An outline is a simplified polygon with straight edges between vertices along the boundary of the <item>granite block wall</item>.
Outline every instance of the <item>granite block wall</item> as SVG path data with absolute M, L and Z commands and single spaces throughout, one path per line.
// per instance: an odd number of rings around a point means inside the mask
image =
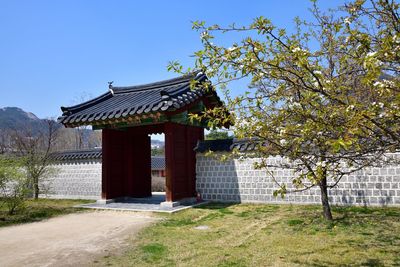
M 62 161 L 52 166 L 52 175 L 44 180 L 41 184 L 44 193 L 40 197 L 68 199 L 101 199 L 101 173 L 102 167 L 101 159 L 90 159 L 88 160 L 70 160 Z
M 278 187 L 268 172 L 264 170 L 257 170 L 252 166 L 257 159 L 243 159 L 245 160 L 233 159 L 223 162 L 215 158 L 199 153 L 197 155 L 197 178 L 196 182 L 197 190 L 205 200 L 233 202 L 278 203 L 320 204 L 320 192 L 318 188 L 314 188 L 306 191 L 286 194 L 285 198 L 278 197 L 274 197 L 273 193 Z M 378 168 L 368 168 L 343 178 L 336 188 L 330 190 L 329 197 L 332 204 L 343 205 L 388 206 L 400 206 L 400 166 L 389 166 Z M 293 172 L 283 169 L 270 169 L 275 178 L 278 182 L 287 184 L 287 190 L 295 189 L 290 181 L 294 174 Z M 279 160 L 276 158 L 270 158 L 269 161 Z M 400 153 L 396 156 L 400 157 Z
M 264 170 L 257 170 L 252 166 L 257 159 L 233 159 L 223 162 L 198 152 L 196 171 L 196 184 L 197 190 L 205 200 L 236 202 L 271 203 L 287 203 L 320 204 L 320 193 L 318 187 L 303 192 L 289 193 L 283 198 L 273 196 L 273 192 L 278 188 L 268 172 Z M 377 168 L 368 168 L 343 178 L 336 188 L 330 190 L 329 195 L 332 204 L 345 205 L 386 206 L 400 206 L 400 165 Z M 88 160 L 72 160 L 62 161 L 54 165 L 54 174 L 45 180 L 41 185 L 45 193 L 40 197 L 76 199 L 101 199 L 101 159 L 90 159 Z M 290 170 L 276 169 L 270 169 L 278 182 L 287 184 L 289 190 L 294 189 L 291 180 L 294 174 Z M 271 161 L 278 160 L 271 157 Z
M 71 199 L 101 199 L 102 165 L 101 159 L 88 159 L 86 160 L 66 160 L 60 161 L 56 164 L 52 165 L 52 174 L 41 182 L 41 188 L 43 193 L 39 197 L 48 198 Z M 152 191 L 155 192 L 165 191 L 165 177 L 152 176 Z

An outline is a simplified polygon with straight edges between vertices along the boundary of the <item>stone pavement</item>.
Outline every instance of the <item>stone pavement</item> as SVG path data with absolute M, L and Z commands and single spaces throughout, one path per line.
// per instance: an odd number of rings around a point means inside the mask
M 193 204 L 181 204 L 177 206 L 173 207 L 168 207 L 160 205 L 160 203 L 165 201 L 165 193 L 154 193 L 153 191 L 153 196 L 146 198 L 131 198 L 115 202 L 105 204 L 97 203 L 83 204 L 76 207 L 99 209 L 115 210 L 128 211 L 142 211 L 161 212 L 165 212 L 170 213 L 178 211 L 185 209 L 205 203 L 206 202 L 202 202 Z

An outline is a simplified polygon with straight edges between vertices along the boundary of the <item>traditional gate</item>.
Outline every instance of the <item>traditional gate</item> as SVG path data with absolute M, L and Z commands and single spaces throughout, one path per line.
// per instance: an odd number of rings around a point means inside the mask
M 165 133 L 166 180 L 166 202 L 169 203 L 196 196 L 195 180 L 196 176 L 195 170 L 196 164 L 194 148 L 199 140 L 203 140 L 206 121 L 189 120 L 189 113 L 199 113 L 223 104 L 213 90 L 206 90 L 204 84 L 208 80 L 204 74 L 198 73 L 177 78 L 144 85 L 123 87 L 115 87 L 110 84 L 108 92 L 94 99 L 72 107 L 61 107 L 63 114 L 58 120 L 67 127 L 74 127 L 84 125 L 92 125 L 93 129 L 102 129 L 102 199 L 106 201 L 123 197 L 146 197 L 151 196 L 151 157 L 150 134 Z

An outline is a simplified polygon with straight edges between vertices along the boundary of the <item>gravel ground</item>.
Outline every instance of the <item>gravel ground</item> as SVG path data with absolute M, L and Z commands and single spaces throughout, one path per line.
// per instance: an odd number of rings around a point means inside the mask
M 158 220 L 150 213 L 142 213 L 111 211 L 97 211 L 91 212 L 72 214 L 54 218 L 41 222 L 5 227 L 0 229 L 0 266 L 84 266 L 91 265 L 95 259 L 99 257 L 121 252 L 127 245 L 127 240 L 133 237 L 143 228 Z

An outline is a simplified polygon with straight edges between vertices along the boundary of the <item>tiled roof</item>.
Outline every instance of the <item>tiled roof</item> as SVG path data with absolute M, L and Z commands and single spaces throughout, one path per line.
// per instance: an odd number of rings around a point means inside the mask
M 224 139 L 220 140 L 206 140 L 198 142 L 198 143 L 195 149 L 196 152 L 202 153 L 210 151 L 216 152 L 219 151 L 231 151 L 235 149 L 236 150 L 244 152 L 245 151 L 251 151 L 255 149 L 257 145 L 267 145 L 263 142 L 262 142 L 252 139 L 254 140 L 246 139 Z
M 163 157 L 153 156 L 151 160 L 151 169 L 154 170 L 161 170 L 165 169 L 165 157 Z
M 87 160 L 92 159 L 101 160 L 102 158 L 102 149 L 100 148 L 93 148 L 95 149 L 76 150 L 64 151 L 60 152 L 56 152 L 51 155 L 51 159 L 55 161 L 61 162 L 66 161 Z M 151 166 L 152 170 L 161 170 L 165 169 L 165 157 L 155 156 L 151 158 Z
M 75 150 L 56 152 L 51 155 L 52 160 L 59 161 L 76 160 L 97 159 L 101 159 L 102 157 L 102 149 L 100 148 L 93 148 L 95 149 Z
M 222 104 L 216 93 L 210 90 L 206 92 L 203 88 L 195 89 L 190 88 L 191 81 L 195 80 L 201 83 L 207 80 L 206 76 L 200 72 L 189 75 L 187 75 L 172 79 L 143 85 L 123 87 L 115 87 L 110 84 L 108 92 L 96 98 L 78 105 L 69 107 L 61 107 L 63 114 L 57 119 L 66 126 L 91 125 L 102 122 L 122 119 L 150 113 L 172 111 L 183 107 L 192 103 L 203 96 L 211 96 L 212 100 L 215 104 Z

